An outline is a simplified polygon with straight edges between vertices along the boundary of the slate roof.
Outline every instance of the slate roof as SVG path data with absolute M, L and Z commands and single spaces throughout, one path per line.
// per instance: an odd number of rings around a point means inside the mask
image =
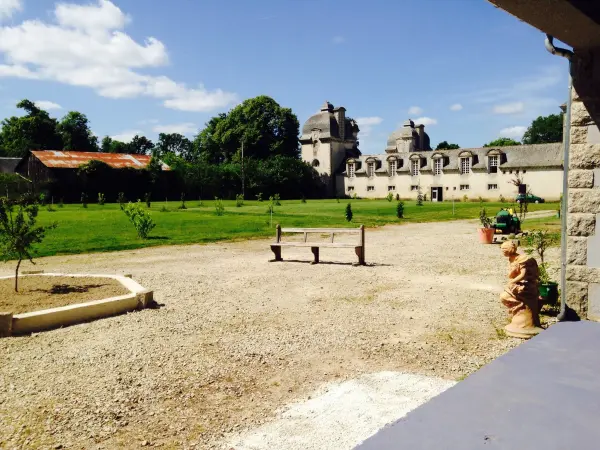
M 15 158 L 1 157 L 0 160 L 0 173 L 14 173 L 17 165 L 20 162 L 21 158 Z
M 42 162 L 46 167 L 53 168 L 68 168 L 73 169 L 78 167 L 93 160 L 101 161 L 107 164 L 113 168 L 134 168 L 141 169 L 147 167 L 152 157 L 148 155 L 113 153 L 89 152 L 63 151 L 56 150 L 34 151 L 30 153 Z M 162 170 L 170 170 L 169 166 L 162 162 Z

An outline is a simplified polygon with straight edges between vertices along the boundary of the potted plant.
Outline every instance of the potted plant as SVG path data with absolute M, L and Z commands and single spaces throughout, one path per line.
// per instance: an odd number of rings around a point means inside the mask
M 482 208 L 480 212 L 480 216 L 479 217 L 482 227 L 478 229 L 478 233 L 479 237 L 481 243 L 487 244 L 491 244 L 493 241 L 495 230 L 492 226 L 492 219 L 487 216 L 486 209 Z
M 526 251 L 527 254 L 537 253 L 540 261 L 539 267 L 539 293 L 542 303 L 552 305 L 556 304 L 558 297 L 558 283 L 552 281 L 548 272 L 549 265 L 545 260 L 545 253 L 548 248 L 557 244 L 560 236 L 556 233 L 552 233 L 546 230 L 533 230 L 527 235 L 525 242 L 527 246 Z

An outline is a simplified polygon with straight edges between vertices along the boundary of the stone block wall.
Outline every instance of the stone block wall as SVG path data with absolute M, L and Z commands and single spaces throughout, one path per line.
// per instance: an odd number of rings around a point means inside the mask
M 571 65 L 571 73 L 573 80 L 571 115 L 569 177 L 568 181 L 569 187 L 567 225 L 567 268 L 566 272 L 567 286 L 567 304 L 582 318 L 600 320 L 600 128 L 600 49 L 577 51 Z

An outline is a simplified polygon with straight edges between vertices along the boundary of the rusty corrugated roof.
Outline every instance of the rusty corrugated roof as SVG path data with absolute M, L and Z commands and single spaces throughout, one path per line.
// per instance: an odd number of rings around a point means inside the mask
M 97 160 L 105 163 L 114 168 L 136 168 L 141 169 L 147 167 L 152 157 L 148 155 L 113 153 L 89 152 L 63 151 L 57 150 L 46 150 L 44 151 L 32 151 L 31 153 L 47 167 L 52 168 L 76 168 L 92 160 Z M 166 164 L 162 163 L 162 170 L 171 170 Z

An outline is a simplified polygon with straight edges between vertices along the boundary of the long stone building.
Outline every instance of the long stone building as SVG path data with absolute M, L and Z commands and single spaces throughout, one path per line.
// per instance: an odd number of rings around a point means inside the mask
M 447 150 L 432 150 L 424 125 L 407 120 L 402 127 L 390 135 L 384 153 L 363 155 L 358 148 L 358 125 L 345 117 L 345 107 L 335 108 L 327 101 L 318 113 L 309 118 L 303 127 L 301 139 L 303 159 L 308 162 L 317 170 L 328 185 L 330 195 L 381 198 L 387 196 L 390 192 L 403 198 L 416 198 L 420 190 L 430 201 L 440 201 L 463 198 L 496 200 L 514 198 L 518 189 L 513 182 L 518 178 L 532 194 L 548 200 L 559 200 L 562 189 L 563 167 L 561 143 Z

